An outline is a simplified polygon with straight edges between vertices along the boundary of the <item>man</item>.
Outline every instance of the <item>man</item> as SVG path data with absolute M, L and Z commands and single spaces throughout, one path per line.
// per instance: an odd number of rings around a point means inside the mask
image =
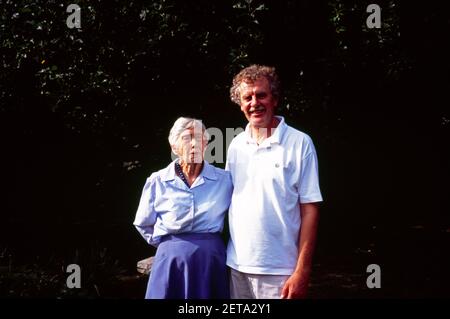
M 238 104 L 248 121 L 246 130 L 234 138 L 228 149 L 226 169 L 231 172 L 234 188 L 229 212 L 230 238 L 227 250 L 227 265 L 231 268 L 230 285 L 232 298 L 242 299 L 305 298 L 308 286 L 319 218 L 318 202 L 322 201 L 318 180 L 318 166 L 315 148 L 309 136 L 287 125 L 283 117 L 273 115 L 280 99 L 280 84 L 274 68 L 265 66 L 253 65 L 244 69 L 234 77 L 230 94 L 232 101 Z

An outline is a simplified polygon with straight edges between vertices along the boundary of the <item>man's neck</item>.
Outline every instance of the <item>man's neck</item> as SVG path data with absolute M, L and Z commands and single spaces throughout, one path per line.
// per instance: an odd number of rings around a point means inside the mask
M 273 135 L 273 134 L 277 127 L 280 122 L 280 120 L 275 117 L 273 117 L 269 127 L 256 127 L 250 126 L 251 130 L 251 135 L 258 145 L 262 143 L 263 141 Z

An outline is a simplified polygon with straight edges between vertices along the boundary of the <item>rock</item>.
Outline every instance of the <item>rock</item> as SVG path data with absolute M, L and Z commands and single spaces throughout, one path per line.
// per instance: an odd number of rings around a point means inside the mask
M 153 256 L 151 257 L 150 257 L 140 261 L 138 261 L 137 266 L 137 271 L 140 273 L 148 275 L 150 273 L 154 258 L 154 256 Z

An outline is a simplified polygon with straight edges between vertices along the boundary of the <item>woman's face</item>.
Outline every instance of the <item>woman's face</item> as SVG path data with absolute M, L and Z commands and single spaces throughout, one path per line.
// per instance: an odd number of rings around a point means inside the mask
M 201 127 L 196 127 L 187 129 L 181 133 L 177 143 L 177 153 L 183 163 L 202 163 L 207 143 L 206 139 L 204 137 L 204 133 Z

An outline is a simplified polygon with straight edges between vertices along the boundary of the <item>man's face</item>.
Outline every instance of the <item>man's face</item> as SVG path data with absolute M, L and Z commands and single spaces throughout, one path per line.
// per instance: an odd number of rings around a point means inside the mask
M 203 131 L 201 127 L 197 127 L 188 129 L 181 133 L 177 145 L 177 152 L 181 160 L 185 163 L 202 163 L 207 142 L 204 136 Z
M 277 99 L 273 97 L 268 80 L 264 77 L 262 77 L 253 82 L 242 82 L 240 86 L 240 102 L 241 110 L 245 115 L 252 128 L 269 128 L 274 118 L 274 110 L 278 103 Z

